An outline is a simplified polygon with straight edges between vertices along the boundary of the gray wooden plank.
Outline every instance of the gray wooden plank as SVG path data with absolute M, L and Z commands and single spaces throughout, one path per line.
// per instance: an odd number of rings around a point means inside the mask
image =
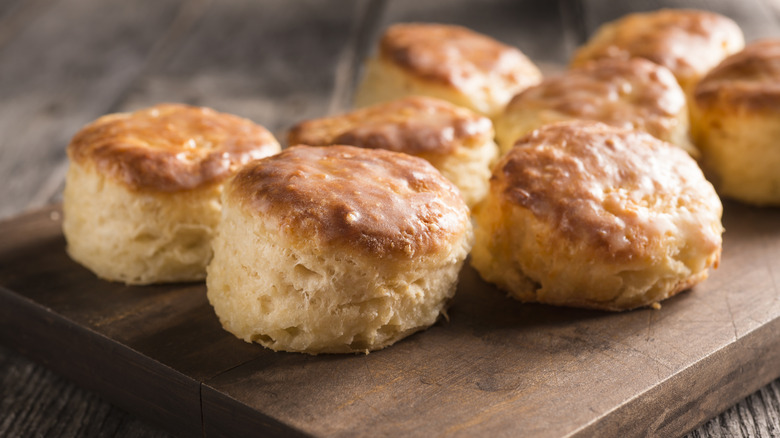
M 112 405 L 96 394 L 77 386 L 70 381 L 54 373 L 44 366 L 30 360 L 0 345 L 0 424 L 0 436 L 11 437 L 43 436 L 60 437 L 78 437 L 85 438 L 110 436 L 120 438 L 142 437 L 163 438 L 170 436 L 167 432 Z
M 0 187 L 0 217 L 8 216 L 25 208 L 40 189 L 47 184 L 56 188 L 64 172 L 64 147 L 79 127 L 110 109 L 117 98 L 142 69 L 148 56 L 179 12 L 182 0 L 140 0 L 135 2 L 83 0 L 67 0 L 51 4 L 0 47 L 0 138 L 0 172 L 4 182 Z
M 335 87 L 351 75 L 349 66 L 354 56 L 357 34 L 361 32 L 359 24 L 374 8 L 371 3 L 357 0 L 340 2 L 338 8 L 327 2 L 312 0 L 296 2 L 295 7 L 283 0 L 257 2 L 246 0 L 227 0 L 213 3 L 205 14 L 205 18 L 178 52 L 169 57 L 156 71 L 149 72 L 132 89 L 120 109 L 135 109 L 163 101 L 174 101 L 207 106 L 246 117 L 268 128 L 284 143 L 287 128 L 303 119 L 319 117 L 342 108 L 343 104 L 331 103 L 345 99 L 332 93 Z
M 34 22 L 36 18 L 42 15 L 43 11 L 54 4 L 54 1 L 38 0 L 6 0 L 0 3 L 0 48 L 6 44 L 19 34 L 20 31 Z

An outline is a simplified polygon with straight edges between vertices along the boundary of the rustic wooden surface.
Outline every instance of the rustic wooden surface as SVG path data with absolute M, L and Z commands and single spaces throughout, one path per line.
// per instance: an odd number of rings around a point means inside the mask
M 161 101 L 177 101 L 206 105 L 254 119 L 278 134 L 298 120 L 348 108 L 362 62 L 383 26 L 396 21 L 432 21 L 460 23 L 517 46 L 544 66 L 564 64 L 571 50 L 600 23 L 630 11 L 683 6 L 715 10 L 737 19 L 749 39 L 780 35 L 779 6 L 774 0 L 720 1 L 590 1 L 562 0 L 558 2 L 458 0 L 444 3 L 426 0 L 323 1 L 181 0 L 2 0 L 0 8 L 0 219 L 58 201 L 66 167 L 64 146 L 78 127 L 104 113 L 141 107 Z M 163 429 L 111 405 L 103 399 L 12 350 L 0 346 L 0 436 L 167 436 Z M 780 380 L 775 380 L 689 434 L 694 437 L 751 436 L 780 436 Z M 222 384 L 230 388 L 230 374 L 222 378 Z M 234 373 L 252 373 L 249 365 Z M 688 412 L 694 416 L 698 406 L 691 406 Z M 172 431 L 186 436 L 186 430 Z

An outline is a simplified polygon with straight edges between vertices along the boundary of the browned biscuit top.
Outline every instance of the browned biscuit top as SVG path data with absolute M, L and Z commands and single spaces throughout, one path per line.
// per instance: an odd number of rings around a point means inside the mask
M 460 147 L 479 146 L 492 139 L 493 133 L 492 125 L 489 119 L 464 108 L 458 107 L 442 100 L 417 96 L 414 96 L 379 104 L 338 116 L 311 120 L 302 122 L 293 127 L 289 133 L 289 145 L 299 144 L 317 146 L 340 144 L 372 149 L 383 149 L 415 155 L 428 154 L 443 155 L 450 154 Z
M 268 156 L 279 151 L 280 146 L 271 133 L 264 128 L 246 119 L 205 108 L 176 104 L 161 104 L 135 112 L 106 115 L 86 126 L 74 136 L 67 148 L 70 159 L 78 164 L 94 163 L 99 171 L 120 181 L 132 189 L 165 192 L 173 192 L 200 187 L 220 180 L 232 174 L 236 168 L 251 160 Z
M 519 50 L 501 43 L 489 37 L 459 26 L 435 24 L 410 23 L 393 25 L 386 30 L 380 42 L 380 58 L 401 67 L 409 73 L 422 79 L 443 84 L 463 91 L 479 89 L 486 87 L 521 88 L 537 83 L 541 75 L 536 66 Z
M 607 57 L 618 58 L 642 57 L 669 68 L 679 78 L 700 76 L 716 65 L 726 56 L 740 49 L 744 43 L 742 31 L 734 21 L 722 15 L 706 11 L 678 9 L 664 9 L 653 12 L 631 14 L 603 26 L 592 40 L 576 53 L 572 62 L 575 66 L 587 60 Z
M 621 129 L 595 122 L 575 121 L 548 125 L 533 132 L 519 141 L 516 145 L 496 166 L 491 182 L 491 190 L 507 202 L 530 210 L 536 217 L 574 242 L 585 242 L 608 258 L 618 260 L 643 260 L 654 255 L 666 235 L 679 233 L 696 240 L 697 245 L 714 250 L 720 246 L 720 201 L 713 188 L 705 179 L 695 161 L 682 150 L 642 132 Z
M 278 220 L 280 232 L 295 240 L 349 248 L 376 256 L 398 256 L 406 258 L 436 252 L 462 239 L 469 225 L 469 211 L 456 188 L 425 160 L 394 152 L 336 145 L 328 147 L 293 146 L 274 156 L 246 165 L 227 186 L 226 195 L 250 212 L 258 212 L 267 220 Z
M 695 97 L 697 104 L 704 107 L 717 104 L 730 111 L 735 111 L 741 108 L 771 110 L 780 110 L 780 40 L 760 40 L 750 44 L 742 51 L 727 58 L 701 80 L 696 88 Z
M 605 59 L 589 62 L 580 67 L 567 71 L 560 75 L 546 78 L 539 84 L 520 92 L 508 105 L 506 111 L 521 110 L 553 110 L 575 118 L 599 121 L 618 127 L 643 130 L 657 136 L 667 133 L 680 124 L 679 117 L 684 113 L 687 118 L 685 94 L 669 70 L 644 59 L 634 58 L 629 60 L 617 59 Z

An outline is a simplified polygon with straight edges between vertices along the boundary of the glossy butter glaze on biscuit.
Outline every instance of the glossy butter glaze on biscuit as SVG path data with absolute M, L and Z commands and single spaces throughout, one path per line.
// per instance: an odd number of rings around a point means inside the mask
M 537 128 L 553 122 L 576 119 L 597 121 L 618 127 L 645 131 L 660 139 L 676 144 L 690 153 L 696 154 L 689 138 L 689 122 L 685 94 L 669 70 L 644 59 L 633 58 L 629 59 L 605 59 L 589 62 L 558 75 L 546 78 L 539 84 L 525 90 L 514 97 L 496 123 L 497 139 L 503 153 L 508 151 L 517 139 Z
M 681 150 L 644 133 L 611 127 L 600 123 L 578 121 L 547 125 L 521 139 L 495 167 L 489 195 L 477 215 L 476 241 L 471 262 L 486 280 L 495 283 L 518 300 L 610 310 L 621 310 L 650 305 L 690 287 L 706 278 L 708 269 L 718 264 L 721 248 L 721 204 L 711 185 L 707 182 L 693 159 Z
M 295 145 L 327 146 L 337 144 L 349 145 L 371 149 L 382 149 L 414 155 L 427 160 L 459 188 L 467 204 L 471 207 L 483 198 L 487 190 L 491 164 L 497 157 L 498 151 L 493 139 L 493 128 L 489 119 L 464 108 L 455 106 L 443 100 L 419 96 L 412 96 L 385 103 L 381 103 L 338 116 L 303 121 L 289 131 L 288 144 Z
M 365 106 L 410 95 L 424 95 L 441 98 L 491 117 L 499 113 L 512 96 L 523 89 L 538 82 L 542 78 L 538 68 L 519 50 L 501 43 L 489 37 L 459 26 L 438 24 L 407 23 L 393 25 L 386 30 L 381 39 L 376 59 L 370 61 L 356 99 L 357 106 Z
M 630 14 L 612 22 L 602 25 L 591 39 L 575 53 L 572 62 L 574 67 L 590 60 L 604 58 L 623 58 L 640 57 L 650 60 L 671 70 L 688 96 L 692 94 L 693 87 L 700 78 L 727 56 L 741 50 L 744 45 L 744 37 L 741 30 L 735 22 L 729 18 L 714 12 L 686 9 L 663 9 L 658 11 Z
M 86 126 L 76 134 L 66 150 L 70 160 L 63 201 L 64 216 L 63 229 L 71 257 L 105 279 L 135 284 L 198 280 L 205 278 L 205 268 L 212 255 L 210 241 L 220 216 L 222 183 L 246 162 L 278 152 L 280 145 L 266 129 L 242 118 L 209 109 L 176 104 L 162 104 L 131 113 L 107 115 Z
M 126 185 L 129 189 L 165 192 L 173 192 L 192 189 L 222 180 L 248 161 L 270 155 L 279 151 L 279 145 L 268 130 L 248 120 L 230 114 L 220 113 L 208 108 L 174 104 L 162 104 L 134 112 L 107 115 L 86 126 L 74 136 L 67 149 L 70 161 L 82 165 L 95 166 L 100 173 Z
M 757 205 L 780 205 L 780 149 L 777 145 L 777 140 L 780 136 L 780 40 L 760 40 L 750 44 L 742 51 L 729 57 L 702 79 L 696 89 L 693 116 L 694 137 L 702 152 L 702 165 L 722 195 Z
M 275 350 L 321 353 L 363 352 L 379 349 L 434 323 L 455 291 L 458 273 L 473 241 L 469 211 L 455 187 L 423 159 L 389 151 L 336 145 L 329 147 L 294 146 L 273 157 L 250 164 L 233 178 L 223 194 L 224 211 L 219 233 L 214 245 L 215 256 L 208 269 L 208 297 L 225 329 L 247 342 L 257 342 Z

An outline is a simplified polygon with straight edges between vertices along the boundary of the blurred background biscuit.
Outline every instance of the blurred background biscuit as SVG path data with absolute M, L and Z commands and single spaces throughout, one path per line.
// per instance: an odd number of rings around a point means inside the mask
M 695 91 L 694 129 L 697 145 L 701 148 L 703 167 L 719 191 L 724 196 L 759 205 L 780 205 L 780 148 L 777 143 L 780 136 L 780 40 L 761 40 L 750 44 L 742 51 L 729 57 L 702 79 Z
M 603 59 L 589 62 L 555 76 L 547 77 L 539 84 L 528 88 L 514 97 L 496 120 L 496 136 L 502 153 L 506 153 L 516 140 L 534 129 L 553 122 L 576 119 L 599 121 L 617 127 L 645 131 L 660 139 L 674 144 L 696 156 L 696 151 L 689 138 L 689 118 L 685 95 L 669 69 L 640 58 L 627 59 Z
M 741 29 L 732 19 L 713 12 L 689 9 L 663 9 L 656 11 L 629 14 L 619 19 L 602 25 L 589 40 L 586 44 L 579 48 L 572 58 L 571 65 L 578 66 L 590 60 L 605 58 L 619 58 L 626 59 L 634 57 L 644 58 L 670 69 L 677 79 L 687 96 L 691 96 L 698 80 L 727 56 L 741 50 L 744 45 L 744 37 Z
M 382 36 L 376 57 L 368 62 L 364 76 L 356 97 L 356 106 L 361 107 L 410 95 L 423 95 L 443 99 L 490 117 L 496 116 L 516 93 L 539 82 L 541 75 L 540 71 L 521 51 L 481 34 L 460 26 L 439 24 L 409 23 L 390 26 Z

